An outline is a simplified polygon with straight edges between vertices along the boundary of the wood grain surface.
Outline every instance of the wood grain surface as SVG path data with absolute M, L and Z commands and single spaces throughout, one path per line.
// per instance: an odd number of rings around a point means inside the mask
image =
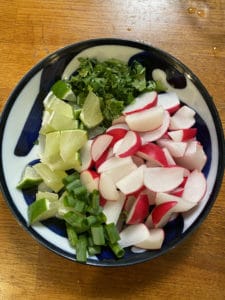
M 2 110 L 12 90 L 24 74 L 35 64 L 44 57 L 57 49 L 78 41 L 100 37 L 117 37 L 143 41 L 169 52 L 188 66 L 200 79 L 213 97 L 222 121 L 223 129 L 225 126 L 225 1 L 153 0 L 50 0 L 0 0 L 0 111 Z M 225 299 L 225 182 L 223 182 L 219 195 L 210 213 L 202 225 L 187 239 L 180 245 L 166 254 L 147 263 L 121 268 L 100 268 L 81 265 L 65 259 L 51 252 L 40 245 L 18 224 L 1 195 L 0 196 L 0 299 L 196 299 Z

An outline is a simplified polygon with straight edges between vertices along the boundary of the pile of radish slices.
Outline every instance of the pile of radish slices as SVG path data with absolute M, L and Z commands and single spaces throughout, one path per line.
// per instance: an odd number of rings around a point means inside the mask
M 114 121 L 112 126 L 108 128 L 106 132 L 87 142 L 81 152 L 82 167 L 81 180 L 89 191 L 99 190 L 102 199 L 101 203 L 108 223 L 114 222 L 119 227 L 121 239 L 120 243 L 122 247 L 134 246 L 144 249 L 160 249 L 164 239 L 163 227 L 178 214 L 190 210 L 198 204 L 205 194 L 207 186 L 205 177 L 202 171 L 207 159 L 206 155 L 200 142 L 196 140 L 197 129 L 193 127 L 195 123 L 195 111 L 189 107 L 181 104 L 176 94 L 172 92 L 161 94 L 154 92 L 147 92 L 139 97 L 123 111 L 123 115 L 118 119 Z M 121 223 L 121 212 L 125 212 L 126 218 Z

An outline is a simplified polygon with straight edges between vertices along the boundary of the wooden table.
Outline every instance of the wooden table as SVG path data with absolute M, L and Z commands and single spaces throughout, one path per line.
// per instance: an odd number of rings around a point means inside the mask
M 213 97 L 225 129 L 225 96 L 224 92 L 225 76 L 225 1 L 221 0 L 202 1 L 176 0 L 109 0 L 84 0 L 80 1 L 70 0 L 0 0 L 0 111 L 3 108 L 11 91 L 23 75 L 35 64 L 46 55 L 65 45 L 90 38 L 105 37 L 117 37 L 144 41 L 169 52 L 190 67 L 205 85 Z M 99 268 L 81 265 L 65 259 L 53 253 L 41 246 L 20 227 L 7 206 L 1 194 L 0 208 L 0 299 L 143 299 L 225 299 L 225 200 L 225 181 L 222 187 L 213 208 L 205 221 L 196 232 L 179 246 L 165 255 L 147 263 L 121 268 Z

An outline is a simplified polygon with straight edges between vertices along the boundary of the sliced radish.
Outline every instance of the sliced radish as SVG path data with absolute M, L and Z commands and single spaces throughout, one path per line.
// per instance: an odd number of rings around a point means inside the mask
M 117 141 L 121 139 L 126 135 L 127 131 L 128 130 L 117 128 L 115 129 L 110 130 L 112 131 L 110 131 L 106 133 L 110 135 L 114 138 L 113 139 L 111 143 L 111 146 L 113 146 Z
M 132 195 L 128 196 L 127 196 L 124 204 L 123 211 L 127 213 L 129 212 L 132 206 L 136 200 L 136 199 L 137 198 Z
M 189 107 L 185 105 L 184 105 L 172 116 L 170 120 L 170 124 L 169 129 L 172 130 L 177 130 L 190 128 L 194 125 L 195 121 L 194 115 L 195 117 L 195 111 Z
M 128 131 L 129 129 L 128 125 L 124 122 L 122 123 L 118 123 L 114 124 L 107 129 L 106 132 L 107 134 L 111 134 L 109 133 L 116 129 L 120 129 Z
M 176 167 L 164 167 L 146 168 L 144 171 L 144 185 L 149 189 L 156 192 L 167 192 L 172 190 L 176 188 L 180 185 L 183 180 L 184 172 L 183 168 L 174 166 Z
M 174 158 L 177 157 L 182 157 L 184 154 L 186 150 L 188 144 L 186 143 L 188 142 L 176 142 L 172 140 L 166 139 L 159 139 L 157 142 L 158 145 L 163 148 L 164 147 L 168 149 L 170 153 Z
M 103 134 L 98 136 L 97 136 L 94 140 L 91 147 L 91 154 L 92 158 L 94 161 L 95 162 L 99 159 L 108 148 L 110 145 L 113 139 L 113 138 L 111 135 L 107 134 Z
M 170 193 L 175 196 L 182 197 L 182 196 L 184 189 L 183 187 L 179 186 L 179 187 L 172 191 Z
M 166 202 L 158 205 L 154 207 L 151 213 L 152 217 L 152 222 L 155 228 L 161 228 L 165 226 L 169 220 L 173 212 L 173 208 L 177 203 L 177 201 L 169 201 L 171 202 Z
M 136 98 L 135 99 L 134 101 L 123 110 L 123 114 L 126 115 L 138 112 L 152 107 L 156 105 L 157 103 L 157 99 L 158 97 L 156 92 L 154 91 L 150 92 L 147 92 L 142 94 Z
M 206 179 L 203 173 L 197 170 L 195 170 L 191 172 L 191 173 L 188 177 L 185 185 L 183 195 L 182 194 L 183 199 L 187 200 L 191 202 L 198 203 L 204 196 L 206 192 L 207 186 Z
M 202 170 L 206 163 L 207 159 L 207 157 L 202 146 L 199 142 L 195 141 L 194 141 L 187 143 L 187 148 L 183 156 L 181 157 L 176 157 L 175 159 L 176 163 L 190 170 L 192 170 L 196 169 L 200 171 Z
M 121 123 L 125 123 L 125 116 L 122 115 L 112 121 L 112 125 L 121 124 Z
M 172 92 L 166 92 L 168 93 L 163 93 L 158 95 L 158 105 L 160 105 L 171 114 L 178 110 L 180 106 L 180 101 L 176 93 Z
M 133 155 L 132 158 L 133 161 L 136 166 L 138 167 L 144 164 L 145 164 L 144 158 L 143 160 L 141 157 L 140 157 L 136 155 Z
M 156 192 L 154 192 L 146 188 L 145 188 L 141 191 L 140 191 L 139 195 L 143 195 L 143 194 L 147 196 L 148 198 L 149 205 L 154 205 L 155 203 Z
M 120 166 L 112 168 L 111 169 L 104 172 L 106 174 L 111 178 L 114 183 L 118 182 L 121 179 L 129 174 L 133 171 L 137 169 L 137 166 L 132 162 L 129 163 L 125 164 L 124 163 L 123 167 Z
M 127 132 L 123 139 L 121 141 L 123 141 L 119 144 L 118 149 L 116 149 L 115 155 L 122 158 L 125 157 L 134 155 L 140 147 L 141 145 L 141 140 L 140 135 L 133 131 L 127 131 Z
M 103 163 L 100 166 L 97 171 L 100 173 L 108 171 L 114 168 L 118 168 L 119 167 L 123 168 L 124 165 L 129 164 L 133 164 L 132 158 L 130 157 L 121 158 L 113 156 L 108 159 Z
M 149 213 L 149 203 L 147 195 L 143 194 L 140 194 L 136 199 L 131 208 L 127 216 L 126 223 L 129 224 L 135 224 L 142 223 Z
M 142 139 L 143 143 L 146 143 L 155 141 L 159 139 L 166 133 L 170 123 L 170 116 L 168 112 L 166 111 L 164 111 L 163 116 L 163 121 L 162 125 L 158 128 L 154 130 L 146 132 L 141 132 L 140 135 Z
M 120 240 L 118 241 L 122 248 L 123 247 L 124 248 L 135 245 L 145 240 L 149 237 L 149 230 L 145 224 L 141 223 L 140 224 L 136 224 L 127 226 L 127 227 L 120 232 Z
M 116 183 L 117 188 L 126 195 L 131 194 L 135 192 L 140 190 L 143 186 L 144 169 L 146 168 L 145 165 L 142 165 L 128 175 L 124 177 Z
M 167 162 L 167 165 L 170 166 L 175 166 L 176 164 L 176 163 L 173 158 L 169 151 L 165 146 L 163 149 L 162 147 L 162 151 L 164 152 Z
M 126 122 L 131 130 L 142 132 L 144 132 L 154 130 L 158 128 L 162 125 L 163 121 L 164 109 L 160 106 L 155 106 L 155 107 L 131 114 L 126 116 L 125 118 Z
M 197 132 L 197 128 L 186 128 L 188 129 L 183 129 L 171 131 L 168 132 L 168 134 L 173 141 L 178 142 L 186 141 L 192 139 L 196 137 Z
M 153 229 L 154 227 L 154 225 L 152 219 L 152 214 L 149 214 L 149 215 L 146 220 L 144 224 L 149 228 L 147 229 Z
M 100 177 L 98 173 L 92 170 L 85 170 L 80 173 L 80 179 L 82 184 L 85 185 L 88 191 L 91 192 L 94 190 L 98 190 L 99 181 L 99 177 Z
M 160 146 L 157 145 L 153 143 L 150 143 L 140 146 L 136 154 L 146 160 L 156 163 L 155 165 L 162 166 L 167 166 L 167 160 L 163 151 Z
M 177 203 L 173 208 L 170 213 L 174 212 L 178 213 L 185 212 L 193 208 L 196 204 L 196 203 L 185 200 L 181 197 L 166 193 L 157 193 L 155 203 L 156 201 L 156 205 L 162 205 L 160 204 L 176 201 Z
M 107 160 L 111 157 L 113 156 L 113 148 L 108 148 L 100 157 L 94 164 L 95 168 L 98 170 L 99 167 Z
M 161 228 L 157 228 L 155 229 L 151 229 L 149 230 L 149 234 L 148 238 L 139 243 L 135 244 L 135 246 L 143 249 L 153 250 L 160 249 L 162 246 L 165 236 L 164 230 Z
M 103 208 L 103 212 L 105 215 L 107 219 L 106 222 L 107 224 L 112 223 L 118 224 L 117 223 L 123 207 L 124 205 L 125 200 L 125 196 L 121 193 L 119 193 L 119 197 L 117 201 L 106 201 L 106 202 Z
M 117 190 L 115 185 L 113 181 L 110 176 L 105 173 L 103 173 L 100 175 L 99 184 L 99 189 L 101 196 L 107 200 L 115 201 L 119 199 L 120 198 L 120 194 L 118 190 Z
M 81 165 L 81 171 L 88 169 L 92 166 L 93 162 L 91 154 L 91 147 L 93 140 L 88 140 L 85 144 L 81 149 L 80 151 Z

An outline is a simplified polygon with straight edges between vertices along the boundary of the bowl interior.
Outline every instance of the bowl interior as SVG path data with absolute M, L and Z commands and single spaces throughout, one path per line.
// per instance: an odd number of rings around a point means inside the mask
M 54 252 L 72 260 L 76 260 L 74 252 L 67 241 L 64 223 L 60 220 L 53 218 L 33 226 L 27 226 L 27 206 L 34 201 L 34 192 L 21 192 L 15 189 L 25 165 L 35 162 L 38 158 L 39 145 L 35 145 L 41 123 L 43 100 L 56 80 L 69 77 L 78 67 L 78 57 L 95 57 L 101 60 L 113 57 L 132 64 L 135 59 L 146 67 L 147 79 L 161 79 L 170 91 L 175 91 L 182 102 L 188 105 L 197 112 L 196 125 L 198 129 L 198 140 L 202 143 L 208 159 L 203 171 L 207 179 L 207 192 L 200 204 L 190 213 L 182 214 L 165 226 L 166 237 L 161 249 L 152 251 L 138 251 L 132 248 L 127 249 L 124 259 L 117 260 L 107 248 L 97 257 L 90 257 L 87 263 L 92 265 L 109 266 L 122 266 L 147 261 L 164 253 L 176 245 L 192 232 L 202 222 L 209 212 L 216 198 L 222 181 L 224 166 L 224 142 L 222 126 L 215 106 L 206 89 L 195 75 L 182 63 L 167 53 L 148 45 L 136 42 L 116 39 L 99 39 L 86 41 L 63 48 L 47 57 L 28 72 L 15 88 L 8 101 L 2 114 L 0 131 L 1 139 L 1 160 L 0 171 L 2 191 L 9 206 L 18 220 L 29 233 L 42 244 Z

